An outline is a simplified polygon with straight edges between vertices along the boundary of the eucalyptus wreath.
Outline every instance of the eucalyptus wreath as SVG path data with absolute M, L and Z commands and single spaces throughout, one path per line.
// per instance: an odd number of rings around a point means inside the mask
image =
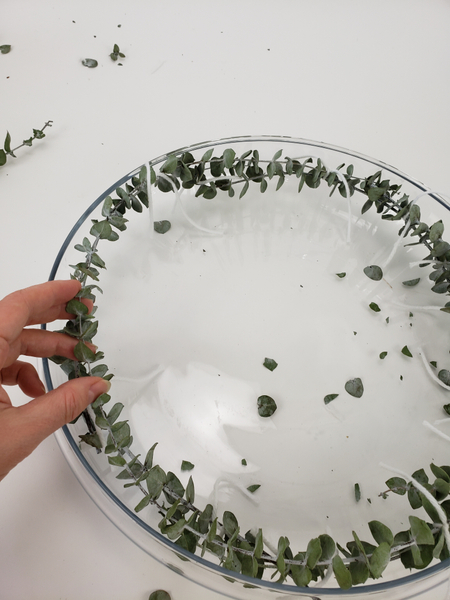
M 423 467 L 409 476 L 393 477 L 386 481 L 387 489 L 379 494 L 384 498 L 391 493 L 406 497 L 413 510 L 423 507 L 429 518 L 429 522 L 411 514 L 408 529 L 396 533 L 376 519 L 368 523 L 373 540 L 369 542 L 360 539 L 355 531 L 345 548 L 325 533 L 310 540 L 306 548 L 295 552 L 285 534 L 279 537 L 276 553 L 267 548 L 261 528 L 242 533 L 237 517 L 229 510 L 219 517 L 210 503 L 200 509 L 195 502 L 195 485 L 191 475 L 185 488 L 173 472 L 167 472 L 154 461 L 155 443 L 143 457 L 134 454 L 131 448 L 133 439 L 129 421 L 120 418 L 125 405 L 118 402 L 107 408 L 112 396 L 103 393 L 83 414 L 88 431 L 80 437 L 82 441 L 107 455 L 109 464 L 120 469 L 116 478 L 125 481 L 124 487 L 138 487 L 143 497 L 134 510 L 139 513 L 149 505 L 156 507 L 162 517 L 158 526 L 162 534 L 190 553 L 212 552 L 226 570 L 261 579 L 269 571 L 278 583 L 291 582 L 300 587 L 333 575 L 343 590 L 381 576 L 391 559 L 399 559 L 406 569 L 424 569 L 435 559 L 444 560 L 450 557 L 450 538 L 448 526 L 450 515 L 450 466 L 429 465 L 431 479 Z M 419 205 L 401 190 L 401 186 L 384 179 L 381 170 L 366 178 L 355 177 L 353 165 L 343 164 L 330 172 L 320 160 L 309 157 L 302 159 L 288 158 L 279 149 L 271 160 L 261 160 L 257 149 L 238 155 L 231 147 L 216 157 L 209 148 L 199 161 L 187 150 L 169 154 L 157 172 L 149 162 L 127 182 L 104 200 L 101 220 L 93 219 L 90 234 L 74 247 L 85 256 L 73 269 L 71 277 L 83 283 L 80 293 L 67 304 L 67 312 L 75 316 L 65 325 L 63 332 L 79 340 L 74 351 L 77 361 L 53 356 L 69 379 L 94 375 L 110 380 L 112 376 L 101 351 L 93 351 L 88 345 L 97 333 L 98 321 L 81 300 L 86 297 L 96 302 L 100 272 L 106 266 L 98 251 L 101 240 L 116 241 L 127 226 L 126 212 L 132 210 L 140 213 L 148 207 L 152 186 L 164 192 L 195 188 L 197 197 L 212 199 L 219 193 L 244 197 L 251 186 L 257 186 L 263 194 L 271 184 L 278 191 L 288 178 L 297 178 L 299 193 L 303 187 L 314 188 L 324 185 L 330 187 L 330 195 L 336 191 L 346 198 L 359 194 L 362 199 L 361 213 L 374 209 L 383 220 L 400 222 L 400 241 L 410 237 L 412 245 L 421 245 L 426 249 L 421 267 L 431 266 L 430 280 L 432 292 L 449 295 L 450 289 L 450 244 L 442 239 L 444 228 L 442 220 L 430 225 L 422 221 Z M 347 392 L 359 397 L 363 392 L 362 380 L 356 379 L 346 383 Z M 363 270 L 370 279 L 379 280 L 384 275 L 378 265 L 370 265 Z M 443 369 L 434 378 L 450 390 L 450 372 Z M 153 227 L 162 235 L 170 229 L 170 221 L 156 221 Z M 277 408 L 268 399 L 258 404 L 259 409 L 268 409 L 267 417 Z M 277 365 L 273 359 L 266 359 L 264 366 L 273 370 Z M 183 460 L 182 470 L 191 470 L 193 465 Z M 361 490 L 355 484 L 355 499 L 360 500 Z M 331 394 L 323 400 L 330 403 L 337 395 Z M 450 313 L 450 301 L 440 309 Z M 450 415 L 450 405 L 444 405 L 444 411 Z M 404 283 L 411 286 L 417 283 L 416 279 Z M 402 352 L 411 357 L 406 345 Z

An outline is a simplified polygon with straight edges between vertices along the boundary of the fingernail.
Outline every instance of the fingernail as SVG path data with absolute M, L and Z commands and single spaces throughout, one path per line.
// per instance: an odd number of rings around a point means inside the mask
M 99 395 L 106 393 L 110 390 L 111 386 L 111 381 L 102 380 L 97 382 L 91 386 L 88 392 L 88 397 L 91 404 Z

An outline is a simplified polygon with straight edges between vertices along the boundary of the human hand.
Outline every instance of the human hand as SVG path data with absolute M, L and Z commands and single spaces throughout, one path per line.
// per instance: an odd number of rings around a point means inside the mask
M 29 455 L 46 437 L 76 417 L 101 394 L 109 391 L 110 383 L 98 377 L 84 377 L 72 380 L 47 393 L 34 367 L 29 363 L 17 360 L 20 355 L 43 357 L 58 355 L 75 360 L 73 350 L 78 340 L 64 334 L 26 327 L 32 325 L 51 322 L 58 319 L 69 319 L 74 316 L 66 313 L 65 306 L 79 291 L 81 284 L 75 280 L 63 281 L 53 281 L 31 287 L 13 293 L 0 300 L 0 480 L 4 478 L 12 468 Z M 17 384 L 24 394 L 34 399 L 24 405 L 17 407 L 12 406 L 10 399 L 3 386 Z

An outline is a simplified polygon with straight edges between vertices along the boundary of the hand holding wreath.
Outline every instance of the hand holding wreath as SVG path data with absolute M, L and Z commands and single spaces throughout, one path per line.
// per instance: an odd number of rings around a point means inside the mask
M 4 478 L 12 468 L 29 455 L 45 438 L 78 415 L 101 394 L 109 390 L 110 383 L 98 377 L 84 377 L 67 382 L 55 390 L 47 393 L 34 367 L 29 363 L 18 360 L 20 355 L 39 357 L 48 357 L 56 354 L 74 359 L 73 350 L 78 341 L 64 334 L 25 327 L 61 319 L 71 319 L 65 308 L 67 302 L 75 296 L 81 286 L 77 280 L 48 282 L 15 292 L 0 300 L 0 480 Z M 3 385 L 16 385 L 33 400 L 23 406 L 13 407 Z M 91 308 L 89 301 L 83 301 Z

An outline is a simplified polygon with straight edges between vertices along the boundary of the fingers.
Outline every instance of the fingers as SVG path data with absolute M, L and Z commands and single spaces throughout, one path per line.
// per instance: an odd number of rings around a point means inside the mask
M 21 355 L 37 357 L 47 357 L 55 355 L 63 356 L 72 360 L 76 359 L 73 351 L 78 342 L 77 339 L 65 334 L 37 329 L 25 329 L 14 342 L 10 345 L 8 353 L 4 360 L 4 366 L 8 367 Z M 94 352 L 96 347 L 92 344 L 88 344 Z
M 56 389 L 20 407 L 5 407 L 0 414 L 0 419 L 2 426 L 2 432 L 0 459 L 0 480 L 15 466 L 25 458 L 47 437 L 62 426 L 75 418 L 92 402 L 101 394 L 109 391 L 110 383 L 98 377 L 84 377 L 67 382 Z
M 25 395 L 34 398 L 44 395 L 46 391 L 44 385 L 40 379 L 36 370 L 32 364 L 20 361 L 15 361 L 12 365 L 7 368 L 2 369 L 0 373 L 1 379 L 1 383 L 4 385 L 18 385 Z
M 7 343 L 11 343 L 20 333 L 24 326 L 51 322 L 57 319 L 67 319 L 72 317 L 65 310 L 66 303 L 72 299 L 81 288 L 81 284 L 76 280 L 68 280 L 66 281 L 53 281 L 38 285 L 14 292 L 0 301 L 0 335 Z

